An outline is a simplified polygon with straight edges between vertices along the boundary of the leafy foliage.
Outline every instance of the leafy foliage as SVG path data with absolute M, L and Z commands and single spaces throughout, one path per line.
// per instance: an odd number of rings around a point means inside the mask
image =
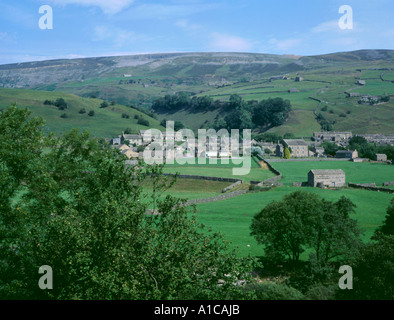
M 355 251 L 360 244 L 359 233 L 356 221 L 351 219 L 349 215 L 354 212 L 354 204 L 348 199 L 343 197 L 335 203 L 319 198 L 317 194 L 297 191 L 285 196 L 281 202 L 275 201 L 269 204 L 253 218 L 251 226 L 252 234 L 260 244 L 265 245 L 265 253 L 267 257 L 280 261 L 287 257 L 290 262 L 297 263 L 301 254 L 307 249 L 313 250 L 311 256 L 321 265 L 326 264 L 334 258 L 345 257 Z
M 198 223 L 189 208 L 185 207 L 183 201 L 169 196 L 165 198 L 153 196 L 142 187 L 144 179 L 153 175 L 161 176 L 161 167 L 140 165 L 133 167 L 124 166 L 125 157 L 118 150 L 91 138 L 87 132 L 79 133 L 76 129 L 61 137 L 44 137 L 40 129 L 43 123 L 38 119 L 31 119 L 28 111 L 13 107 L 0 114 L 0 230 L 0 297 L 8 299 L 221 299 L 249 297 L 251 293 L 244 294 L 236 283 L 250 279 L 253 262 L 248 259 L 239 259 L 234 252 L 229 251 L 227 242 L 218 234 L 214 234 Z M 50 265 L 54 272 L 54 290 L 40 290 L 37 285 L 38 276 L 37 271 L 41 265 Z M 155 201 L 158 214 L 146 214 L 153 203 L 151 199 Z M 171 180 L 158 183 L 158 192 L 171 184 Z

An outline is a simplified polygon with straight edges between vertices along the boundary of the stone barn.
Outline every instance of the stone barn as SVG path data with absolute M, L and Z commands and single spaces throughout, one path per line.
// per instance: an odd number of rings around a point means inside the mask
M 308 174 L 308 185 L 312 187 L 316 187 L 319 184 L 323 185 L 327 187 L 345 187 L 346 185 L 346 177 L 344 171 L 339 169 L 340 170 L 311 170 Z
M 383 162 L 387 161 L 387 155 L 385 154 L 376 154 L 375 157 L 375 161 L 383 161 Z

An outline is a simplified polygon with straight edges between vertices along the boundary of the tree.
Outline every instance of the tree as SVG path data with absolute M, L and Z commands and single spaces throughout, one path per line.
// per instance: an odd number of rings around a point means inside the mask
M 375 237 L 375 241 L 366 245 L 351 263 L 353 270 L 353 290 L 338 290 L 336 297 L 337 299 L 356 300 L 393 300 L 394 296 L 394 235 L 385 235 L 381 233 Z
M 291 153 L 288 147 L 285 147 L 284 150 L 284 158 L 286 159 L 290 159 L 291 157 Z
M 29 118 L 29 112 L 12 108 L 0 114 L 0 160 L 1 205 L 0 216 L 0 296 L 9 299 L 156 299 L 224 299 L 246 295 L 234 283 L 241 280 L 249 281 L 253 261 L 238 258 L 235 253 L 229 251 L 228 244 L 219 234 L 214 234 L 197 222 L 192 207 L 185 207 L 184 201 L 169 196 L 156 198 L 157 215 L 148 214 L 152 203 L 149 189 L 144 182 L 154 174 L 161 175 L 161 167 L 142 165 L 131 167 L 125 166 L 125 158 L 119 151 L 90 137 L 88 133 L 74 130 L 61 137 L 43 137 L 40 127 L 43 122 Z M 39 267 L 45 264 L 54 269 L 54 290 L 40 290 L 37 284 Z M 23 189 L 23 196 L 15 197 Z
M 384 221 L 382 226 L 378 228 L 376 232 L 375 231 L 375 236 L 380 233 L 384 235 L 394 235 L 394 199 L 392 199 L 390 204 L 388 208 L 387 209 L 387 214 Z
M 59 110 L 64 110 L 68 108 L 68 106 L 64 99 L 62 98 L 58 98 L 55 102 L 55 106 L 58 107 Z
M 174 126 L 174 131 L 178 131 L 185 128 L 184 124 L 180 121 L 175 121 Z
M 137 124 L 143 125 L 144 126 L 148 126 L 150 125 L 149 121 L 145 119 L 142 117 L 140 117 L 137 122 Z
M 110 105 L 105 101 L 103 101 L 100 106 L 100 108 L 106 108 Z
M 268 258 L 275 260 L 287 258 L 294 263 L 298 262 L 301 253 L 307 249 L 311 249 L 311 257 L 319 266 L 323 266 L 334 259 L 345 258 L 360 247 L 360 233 L 356 221 L 350 218 L 350 214 L 354 212 L 354 205 L 349 199 L 342 197 L 336 202 L 326 201 L 315 194 L 301 191 L 297 191 L 285 196 L 281 202 L 275 201 L 269 204 L 253 218 L 251 227 L 252 235 L 256 237 L 257 242 L 265 246 L 265 252 Z

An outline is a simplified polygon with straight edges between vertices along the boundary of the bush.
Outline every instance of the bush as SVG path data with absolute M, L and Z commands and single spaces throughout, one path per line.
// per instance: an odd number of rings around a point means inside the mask
M 139 124 L 144 126 L 148 126 L 150 125 L 149 121 L 141 117 L 140 117 L 137 122 Z
M 122 118 L 129 119 L 130 117 L 128 114 L 124 113 L 122 114 Z
M 100 108 L 107 108 L 109 106 L 107 102 L 105 102 L 105 101 L 101 103 Z
M 68 117 L 66 113 L 64 113 L 59 117 L 64 118 L 68 118 Z
M 56 103 L 54 103 L 56 107 L 58 107 L 59 110 L 64 110 L 68 108 L 68 106 L 64 99 L 63 98 L 59 98 L 54 102 Z
M 86 113 L 86 109 L 84 108 L 83 108 L 79 110 L 80 115 L 81 114 L 85 114 Z
M 249 284 L 244 287 L 244 291 L 254 291 L 255 295 L 258 300 L 303 300 L 304 298 L 303 294 L 297 290 L 291 287 L 284 284 L 279 284 L 268 282 L 263 282 L 261 283 Z
M 87 114 L 92 117 L 95 115 L 95 112 L 92 110 Z

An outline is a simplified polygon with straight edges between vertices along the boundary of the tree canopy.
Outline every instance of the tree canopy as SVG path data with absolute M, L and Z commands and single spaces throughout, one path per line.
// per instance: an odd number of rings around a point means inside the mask
M 323 265 L 335 258 L 343 257 L 354 252 L 360 244 L 360 233 L 355 220 L 351 219 L 350 214 L 354 212 L 355 205 L 347 198 L 342 197 L 336 202 L 331 202 L 323 199 L 315 194 L 301 191 L 296 191 L 284 197 L 282 201 L 274 201 L 269 204 L 253 218 L 251 226 L 251 233 L 259 243 L 263 245 L 266 256 L 276 260 L 281 260 L 285 258 L 294 263 L 298 262 L 301 254 L 307 249 L 311 251 L 311 255 Z
M 159 189 L 171 184 L 171 179 L 161 176 L 161 166 L 146 166 L 141 162 L 136 166 L 125 166 L 125 158 L 118 150 L 91 138 L 87 132 L 72 131 L 60 137 L 44 136 L 40 128 L 44 124 L 40 119 L 32 118 L 29 111 L 12 107 L 0 113 L 0 296 L 7 299 L 223 299 L 246 296 L 235 283 L 251 278 L 252 260 L 238 258 L 234 252 L 229 250 L 227 242 L 218 234 L 211 232 L 197 222 L 191 207 L 185 207 L 183 201 L 172 197 L 152 197 L 152 191 L 145 188 L 143 182 L 147 179 L 159 179 Z M 38 270 L 41 265 L 50 265 L 54 273 L 54 290 L 41 290 L 37 285 L 39 277 Z M 157 211 L 149 214 L 154 198 Z

